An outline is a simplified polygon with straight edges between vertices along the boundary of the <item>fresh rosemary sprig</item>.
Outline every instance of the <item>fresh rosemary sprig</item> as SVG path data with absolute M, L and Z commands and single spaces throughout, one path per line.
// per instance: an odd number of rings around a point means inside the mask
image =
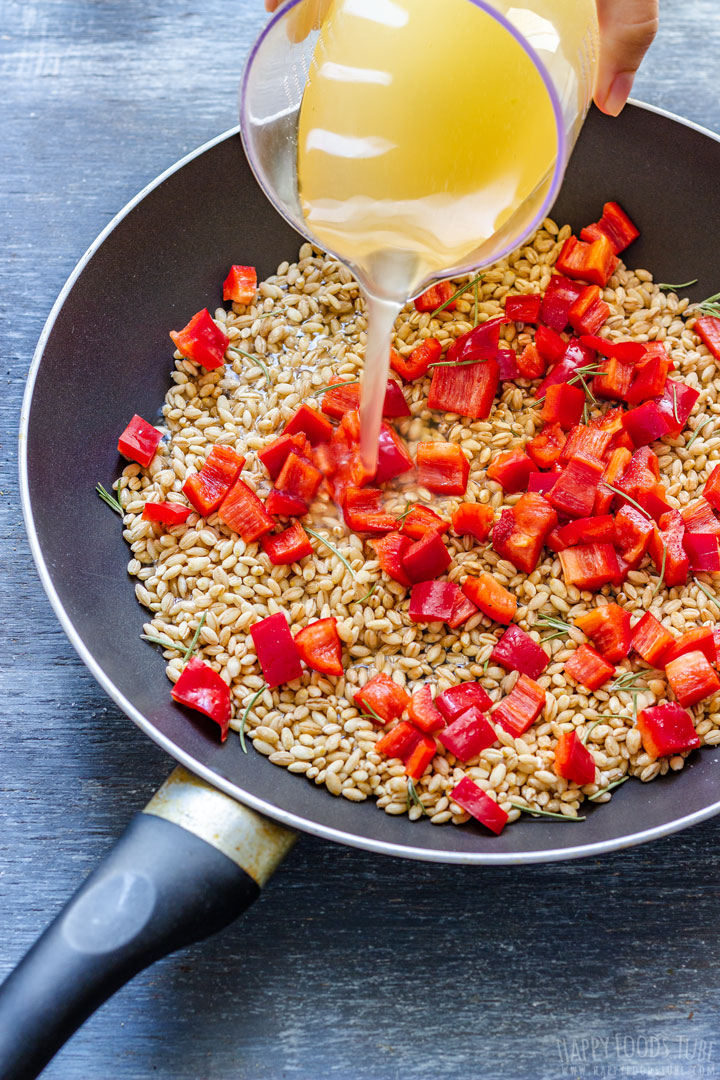
M 652 520 L 651 514 L 646 510 L 634 499 L 620 489 L 606 481 L 602 481 L 605 487 L 612 491 L 631 504 L 648 519 Z
M 632 699 L 632 719 L 634 725 L 637 721 L 638 707 L 638 695 L 647 689 L 647 684 L 643 681 L 648 673 L 643 670 L 638 671 L 629 671 L 622 674 L 615 679 L 609 688 L 611 692 L 624 692 L 629 694 Z
M 263 319 L 274 316 L 281 315 L 284 313 L 280 310 L 274 310 L 274 311 L 263 313 L 254 317 L 257 319 Z
M 687 288 L 695 284 L 697 284 L 699 279 L 693 279 L 684 283 L 675 284 L 665 283 L 658 283 L 658 288 L 663 291 L 677 292 L 682 289 Z
M 549 629 L 567 634 L 573 629 L 572 625 L 560 618 L 552 615 L 542 615 L 537 619 L 536 628 Z
M 673 381 L 673 416 L 677 424 L 680 425 L 681 422 L 678 413 L 677 390 L 675 385 Z
M 473 280 L 461 287 L 442 304 L 430 314 L 431 320 L 471 288 L 485 276 L 481 273 L 476 276 Z
M 473 326 L 477 327 L 479 320 L 479 278 L 476 278 L 474 282 L 474 313 Z
M 702 314 L 720 317 L 720 292 L 715 294 L 702 301 L 697 305 L 695 305 Z
M 429 364 L 428 369 L 439 367 L 450 367 L 469 366 L 486 363 L 488 359 L 485 358 L 481 359 L 460 361 L 440 361 Z
M 601 789 L 588 797 L 589 801 L 593 801 L 602 795 L 613 790 L 630 779 L 630 775 L 628 773 L 627 775 Z
M 428 811 L 422 802 L 417 792 L 413 779 L 410 777 L 407 778 L 407 810 L 411 810 L 411 803 L 421 808 L 422 814 L 428 814 Z
M 340 552 L 334 544 L 325 538 L 316 531 L 307 525 L 305 525 L 305 531 L 329 548 L 341 561 L 349 571 L 354 579 L 356 579 L 356 573 L 348 561 Z
M 538 808 L 533 808 L 519 803 L 511 802 L 511 806 L 534 817 L 545 817 L 566 822 L 581 822 L 587 819 L 583 816 L 574 817 L 566 816 L 560 813 L 545 811 Z
M 187 662 L 195 649 L 202 629 L 206 620 L 207 614 L 207 610 L 203 612 L 203 613 L 192 639 L 183 656 L 183 664 L 187 663 Z
M 377 588 L 379 583 L 376 581 L 371 588 L 367 594 L 358 600 L 351 602 L 356 603 L 365 603 L 373 594 Z
M 700 589 L 707 598 L 719 608 L 720 608 L 720 599 L 713 595 L 707 587 L 695 577 L 694 581 L 695 585 Z
M 654 598 L 664 585 L 665 577 L 666 564 L 668 551 L 666 543 L 661 541 L 663 551 L 661 569 L 659 579 L 652 592 L 652 597 Z
M 384 727 L 386 725 L 387 721 L 380 716 L 372 706 L 361 698 L 360 702 L 361 708 L 361 715 L 365 715 L 367 718 L 371 718 L 375 720 Z
M 176 651 L 181 652 L 184 647 L 176 642 L 173 642 L 168 639 L 152 635 L 142 634 L 140 639 L 142 639 L 167 649 L 172 649 Z
M 236 346 L 228 346 L 228 351 L 236 353 L 250 360 L 254 364 L 260 368 L 268 383 L 271 381 L 269 370 L 263 361 L 257 357 Z
M 483 667 L 483 677 L 487 675 L 488 668 L 490 663 L 491 655 L 488 655 L 488 656 L 484 662 Z
M 324 386 L 311 392 L 310 396 L 314 397 L 321 396 L 333 389 L 344 387 L 350 385 L 355 385 L 359 383 L 359 379 L 353 379 L 325 386 Z
M 264 684 L 251 696 L 245 709 L 242 718 L 239 731 L 239 735 L 242 752 L 247 754 L 247 749 L 245 741 L 245 729 L 248 717 L 251 710 L 257 700 L 268 687 L 266 683 L 262 683 Z
M 712 415 L 707 415 L 702 418 L 685 447 L 688 451 L 698 437 L 705 425 L 713 419 Z
M 124 511 L 119 501 L 108 492 L 102 484 L 98 483 L 95 489 L 99 497 L 112 509 L 121 516 L 124 516 Z

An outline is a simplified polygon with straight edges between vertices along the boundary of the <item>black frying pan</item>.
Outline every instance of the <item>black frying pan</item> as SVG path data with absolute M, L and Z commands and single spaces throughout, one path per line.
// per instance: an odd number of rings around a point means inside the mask
M 28 533 L 43 583 L 69 638 L 100 683 L 132 720 L 195 775 L 179 774 L 130 826 L 104 864 L 91 877 L 0 990 L 0 1076 L 7 1080 L 33 1077 L 85 1017 L 123 982 L 160 955 L 221 928 L 249 904 L 292 840 L 287 827 L 392 855 L 465 864 L 520 863 L 599 854 L 677 831 L 720 811 L 718 752 L 708 748 L 692 756 L 682 775 L 623 786 L 609 806 L 589 809 L 586 823 L 573 826 L 524 819 L 495 839 L 474 826 L 440 828 L 382 814 L 371 802 L 351 805 L 272 765 L 251 750 L 246 757 L 233 736 L 221 747 L 209 726 L 172 703 L 161 657 L 139 637 L 145 617 L 124 571 L 129 556 L 117 520 L 92 492 L 98 480 L 108 485 L 123 466 L 114 449 L 116 435 L 135 411 L 151 417 L 165 396 L 171 365 L 167 333 L 203 305 L 216 307 L 226 267 L 237 260 L 257 265 L 261 278 L 295 255 L 300 239 L 266 202 L 247 166 L 238 135 L 233 130 L 186 158 L 138 196 L 105 230 L 74 271 L 47 321 L 29 377 L 21 428 L 21 480 Z M 717 288 L 717 240 L 711 224 L 720 220 L 720 138 L 646 106 L 630 106 L 615 120 L 590 112 L 552 216 L 577 228 L 598 217 L 604 200 L 618 199 L 643 231 L 627 256 L 630 265 L 650 268 L 660 281 L 700 279 L 696 298 Z M 281 824 L 277 829 L 245 806 Z

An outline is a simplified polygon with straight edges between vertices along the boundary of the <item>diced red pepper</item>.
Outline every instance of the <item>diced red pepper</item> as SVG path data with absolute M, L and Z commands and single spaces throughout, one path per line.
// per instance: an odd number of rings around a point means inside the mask
M 448 412 L 474 419 L 487 419 L 490 414 L 499 383 L 499 368 L 496 358 L 484 361 L 460 362 L 452 366 L 436 366 L 433 370 L 427 403 L 430 409 Z
M 720 534 L 720 522 L 716 517 L 711 505 L 703 496 L 686 505 L 680 512 L 686 531 L 690 533 L 699 533 Z
M 614 546 L 606 543 L 593 543 L 564 549 L 558 552 L 566 585 L 573 585 L 581 590 L 596 591 L 605 584 L 618 582 L 621 574 L 620 568 Z
M 170 336 L 179 352 L 187 359 L 197 363 L 209 370 L 224 366 L 225 352 L 230 342 L 229 338 L 214 322 L 208 310 L 204 308 L 193 316 L 188 324 L 180 332 L 171 331 Z
M 311 622 L 295 635 L 295 644 L 300 657 L 311 669 L 324 674 L 340 677 L 343 673 L 342 654 L 342 643 L 337 630 L 337 620 L 334 616 Z
M 542 302 L 540 316 L 541 322 L 557 332 L 563 332 L 568 323 L 571 308 L 584 291 L 583 286 L 579 285 L 558 273 L 552 275 Z
M 585 402 L 585 393 L 580 387 L 563 383 L 557 383 L 548 387 L 541 413 L 541 419 L 548 424 L 557 424 L 566 431 L 570 430 L 580 422 Z
M 430 365 L 439 361 L 442 351 L 442 344 L 435 337 L 428 337 L 412 350 L 407 358 L 391 348 L 390 367 L 407 382 L 413 381 L 426 375 Z
M 595 375 L 591 384 L 591 391 L 596 398 L 607 400 L 627 401 L 635 371 L 634 365 L 630 362 L 620 360 L 616 358 L 607 358 L 600 363 L 601 372 Z
M 613 432 L 596 425 L 587 425 L 579 424 L 569 432 L 561 456 L 564 462 L 574 461 L 587 463 L 595 468 L 602 463 L 613 437 Z
M 413 583 L 428 581 L 436 578 L 447 570 L 451 562 L 451 557 L 439 533 L 431 531 L 419 540 L 410 545 L 404 553 L 402 559 L 403 569 Z
M 565 673 L 569 675 L 577 682 L 591 691 L 595 691 L 605 684 L 615 674 L 615 668 L 594 649 L 582 643 L 565 663 L 564 668 Z
M 625 418 L 625 429 L 632 439 L 636 447 L 642 447 L 660 439 L 670 433 L 670 425 L 668 416 L 662 412 L 656 401 L 647 401 L 638 407 L 627 412 Z
M 549 364 L 554 366 L 562 361 L 565 355 L 567 344 L 564 338 L 552 328 L 541 325 L 536 329 L 534 343 L 541 357 Z
M 274 516 L 297 517 L 303 516 L 307 513 L 309 508 L 306 502 L 297 496 L 274 490 L 272 490 L 267 497 L 265 504 L 265 508 L 268 513 Z
M 535 722 L 543 711 L 546 701 L 546 692 L 539 684 L 525 674 L 521 674 L 509 695 L 504 698 L 492 714 L 492 719 L 500 724 L 510 734 L 517 737 L 522 736 Z
M 449 582 L 423 581 L 412 586 L 408 615 L 411 621 L 417 623 L 447 622 L 451 619 L 459 590 L 457 585 Z
M 660 668 L 664 666 L 666 656 L 675 644 L 675 639 L 655 617 L 650 612 L 646 612 L 632 630 L 631 647 L 644 660 L 653 667 Z
M 663 395 L 656 400 L 657 407 L 662 414 L 668 426 L 668 434 L 672 437 L 676 437 L 682 432 L 693 409 L 699 397 L 699 391 L 682 382 L 667 378 Z
M 671 687 L 680 705 L 684 707 L 690 707 L 720 691 L 720 679 L 703 652 L 696 650 L 685 654 L 669 662 L 665 660 L 666 674 Z
M 314 498 L 322 481 L 322 474 L 312 463 L 292 450 L 288 455 L 275 483 L 277 491 L 300 499 L 309 506 Z
M 535 681 L 548 665 L 550 658 L 546 652 L 524 631 L 516 626 L 510 626 L 499 640 L 491 654 L 491 659 L 509 671 L 519 671 Z
M 497 359 L 499 371 L 499 381 L 513 381 L 519 378 L 521 374 L 518 365 L 518 361 L 517 354 L 511 349 L 499 349 L 497 355 Z
M 549 373 L 536 390 L 535 397 L 540 399 L 545 396 L 550 386 L 565 383 L 576 376 L 579 368 L 588 365 L 595 357 L 595 353 L 581 344 L 577 339 L 571 339 L 566 346 L 561 360 L 553 366 Z M 540 329 L 536 335 L 536 344 Z
M 250 627 L 250 631 L 258 660 L 266 682 L 270 688 L 299 679 L 302 674 L 301 658 L 284 614 L 279 612 L 261 620 Z
M 679 638 L 673 647 L 668 653 L 665 660 L 666 664 L 690 652 L 700 651 L 704 654 L 709 663 L 713 664 L 717 663 L 718 657 L 713 628 L 709 626 L 703 626 L 689 630 Z
M 245 459 L 228 446 L 213 446 L 199 472 L 188 476 L 183 486 L 182 490 L 196 511 L 204 517 L 216 510 L 227 494 L 245 464 Z
M 604 234 L 609 241 L 615 255 L 620 254 L 641 234 L 622 208 L 617 202 L 609 202 L 604 204 L 602 216 L 598 222 L 584 228 L 581 232 L 581 240 L 592 242 L 596 240 L 600 234 Z
M 457 290 L 455 285 L 450 281 L 442 281 L 434 284 L 420 296 L 415 299 L 414 304 L 417 311 L 422 312 L 433 312 L 449 300 Z M 452 311 L 456 306 L 456 300 L 446 305 L 445 310 Z
M 303 527 L 299 522 L 295 522 L 291 526 L 279 533 L 269 536 L 265 535 L 261 537 L 261 545 L 273 565 L 289 565 L 311 554 L 313 550 L 309 539 Z
M 444 442 L 420 442 L 417 448 L 418 483 L 432 492 L 445 495 L 465 495 L 469 474 L 469 462 L 458 444 Z
M 383 493 L 380 489 L 348 487 L 345 492 L 343 503 L 344 518 L 348 528 L 356 532 L 374 535 L 379 535 L 396 530 L 398 522 L 394 516 L 384 511 L 383 502 Z
M 528 492 L 541 494 L 547 496 L 554 486 L 559 476 L 558 472 L 543 473 L 541 472 L 530 475 L 528 482 Z
M 694 330 L 701 340 L 716 358 L 720 360 L 720 318 L 713 316 L 704 316 L 695 320 Z
M 331 386 L 321 397 L 321 409 L 324 414 L 340 420 L 349 412 L 358 410 L 360 406 L 360 385 L 359 381 Z M 400 385 L 394 379 L 388 379 L 386 393 L 383 408 L 383 416 L 387 418 L 407 417 L 411 414 Z
M 505 315 L 493 318 L 482 323 L 455 340 L 448 351 L 446 360 L 456 362 L 477 361 L 491 361 L 496 359 L 499 343 L 499 337 L 501 325 L 510 321 Z
M 232 265 L 223 285 L 223 300 L 246 305 L 251 304 L 255 298 L 257 290 L 257 272 L 255 267 L 236 265 Z
M 511 320 L 528 324 L 538 324 L 540 317 L 540 311 L 543 298 L 540 293 L 533 294 L 505 296 L 505 314 Z
M 138 415 L 135 414 L 118 439 L 118 452 L 124 457 L 145 467 L 149 466 L 162 439 L 162 433 Z
M 700 747 L 700 739 L 695 730 L 692 717 L 688 712 L 675 702 L 667 702 L 660 705 L 643 710 L 638 714 L 637 728 L 641 735 L 645 752 L 652 758 L 663 757 L 683 752 Z
M 354 703 L 359 709 L 367 714 L 377 723 L 376 714 L 382 724 L 386 724 L 400 717 L 407 707 L 410 701 L 410 695 L 389 676 L 385 672 L 380 672 L 371 678 L 363 688 L 354 693 Z
M 382 414 L 386 419 L 391 419 L 407 417 L 411 415 L 411 411 L 406 400 L 401 386 L 395 379 L 388 378 Z M 359 404 L 354 408 L 359 408 Z
M 549 469 L 559 461 L 566 442 L 566 436 L 561 425 L 557 423 L 549 423 L 544 426 L 540 433 L 526 443 L 524 448 L 527 455 L 539 469 Z
M 148 502 L 144 504 L 142 519 L 161 523 L 171 527 L 184 523 L 192 512 L 192 508 L 179 503 L 161 502 Z
M 694 573 L 706 572 L 711 573 L 720 572 L 720 538 L 713 534 L 692 534 L 685 532 L 683 539 L 683 547 L 688 557 L 690 570 Z
M 714 467 L 707 480 L 703 492 L 703 496 L 707 502 L 711 504 L 715 510 L 720 510 L 720 463 Z
M 477 614 L 478 610 L 468 597 L 459 590 L 452 612 L 451 617 L 448 621 L 448 626 L 453 629 L 457 628 L 473 616 Z
M 603 543 L 616 544 L 616 538 L 615 519 L 610 515 L 603 515 L 576 519 L 558 530 L 559 538 L 564 547 L 570 547 L 580 544 Z
M 561 733 L 555 749 L 555 757 L 554 770 L 556 775 L 582 786 L 594 783 L 595 779 L 595 763 L 592 754 L 582 742 L 575 730 Z
M 447 722 L 451 723 L 474 705 L 481 712 L 487 712 L 492 706 L 492 701 L 480 683 L 474 682 L 465 682 L 452 687 L 444 691 L 436 698 L 435 705 Z
M 632 570 L 637 568 L 640 564 L 651 543 L 654 530 L 654 524 L 648 517 L 629 504 L 625 504 L 615 517 L 616 540 L 616 547 L 619 554 Z
M 405 535 L 417 540 L 432 531 L 445 533 L 451 525 L 429 508 L 421 504 L 417 504 L 404 516 L 401 532 Z
M 520 571 L 529 574 L 535 569 L 546 539 L 557 524 L 557 515 L 545 497 L 536 493 L 527 493 L 521 497 L 514 506 L 503 511 L 493 530 L 492 539 L 493 548 L 503 559 L 507 559 Z
M 172 698 L 179 703 L 207 715 L 219 725 L 221 741 L 226 741 L 231 715 L 231 699 L 229 686 L 211 666 L 196 657 L 192 657 L 185 666 L 171 691 Z
M 555 527 L 546 539 L 546 546 L 553 552 L 558 553 L 563 550 L 567 545 L 563 543 L 562 539 L 560 537 L 560 527 Z
M 402 721 L 378 739 L 375 744 L 375 750 L 392 758 L 398 758 L 404 761 L 420 740 L 420 733 L 414 725 L 407 721 Z
M 475 503 L 461 503 L 452 514 L 452 528 L 460 536 L 470 535 L 479 542 L 483 542 L 488 539 L 494 523 L 494 511 L 489 505 Z
M 301 432 L 305 434 L 313 447 L 323 443 L 329 442 L 333 435 L 334 431 L 332 424 L 319 412 L 306 404 L 302 404 L 285 425 L 284 433 L 292 435 Z
M 472 602 L 479 609 L 493 621 L 503 624 L 510 624 L 516 615 L 517 603 L 516 597 L 496 581 L 489 573 L 484 572 L 476 576 L 468 576 L 463 583 L 462 591 Z
M 534 380 L 545 375 L 547 368 L 547 362 L 540 354 L 535 344 L 531 342 L 524 349 L 516 358 L 516 362 L 518 371 L 518 376 L 530 380 Z
M 592 334 L 584 334 L 579 337 L 582 344 L 605 357 L 613 357 L 625 362 L 637 364 L 648 354 L 651 343 L 643 343 L 632 341 L 618 342 Z
M 610 307 L 602 298 L 601 291 L 598 285 L 589 285 L 584 288 L 582 292 L 571 306 L 569 313 L 569 323 L 578 334 L 595 334 L 605 322 L 610 314 Z
M 310 444 L 304 433 L 301 432 L 295 435 L 284 434 L 275 439 L 258 453 L 258 457 L 265 467 L 273 481 L 277 478 L 289 454 L 293 450 L 301 456 L 309 459 L 310 451 Z
M 610 241 L 602 234 L 589 244 L 572 236 L 567 239 L 554 266 L 558 272 L 572 279 L 578 279 L 605 288 L 617 265 L 617 260 Z
M 495 834 L 500 835 L 508 820 L 508 814 L 484 791 L 468 777 L 464 777 L 451 793 L 451 798 L 464 810 Z
M 442 729 L 445 725 L 445 721 L 441 714 L 434 705 L 431 688 L 426 685 L 414 693 L 407 708 L 408 715 L 413 723 L 422 731 L 427 734 L 431 734 Z
M 497 736 L 494 729 L 486 717 L 476 706 L 471 706 L 448 726 L 441 731 L 438 737 L 440 741 L 459 761 L 466 763 L 477 756 L 497 741 Z
M 574 460 L 569 462 L 559 475 L 557 482 L 553 487 L 548 496 L 549 501 L 556 511 L 572 517 L 590 517 L 593 513 L 596 494 L 602 471 L 602 464 Z
M 411 779 L 419 779 L 424 773 L 427 767 L 432 761 L 436 754 L 437 750 L 434 737 L 423 733 L 417 742 L 405 759 L 406 773 Z
M 410 539 L 397 532 L 391 532 L 386 535 L 370 541 L 370 545 L 374 548 L 378 562 L 382 570 L 390 577 L 406 587 L 410 587 L 411 582 L 403 567 L 403 557 L 411 545 Z
M 629 655 L 631 644 L 630 614 L 614 602 L 593 609 L 584 615 L 575 618 L 574 622 L 593 643 L 601 655 L 611 663 L 617 663 Z
M 506 494 L 511 494 L 526 490 L 530 474 L 537 471 L 537 467 L 521 449 L 513 449 L 499 454 L 488 468 L 487 473 L 488 478 L 494 480 L 500 484 Z
M 637 405 L 652 398 L 656 398 L 663 395 L 670 367 L 670 360 L 666 353 L 665 358 L 655 355 L 649 355 L 634 368 L 631 384 L 624 397 L 625 401 L 631 405 Z
M 619 489 L 636 501 L 640 501 L 645 494 L 653 489 L 659 480 L 659 468 L 657 456 L 648 447 L 643 447 L 634 454 L 616 484 Z
M 218 519 L 236 533 L 248 544 L 257 540 L 264 534 L 273 530 L 275 526 L 274 521 L 256 494 L 238 477 L 230 488 L 218 509 Z
M 388 425 L 383 423 L 379 434 L 377 464 L 374 481 L 377 485 L 387 483 L 392 479 L 413 469 L 413 462 L 401 437 Z
M 659 575 L 664 570 L 664 584 L 668 588 L 686 584 L 689 570 L 689 559 L 684 547 L 685 528 L 680 514 L 675 510 L 669 510 L 666 514 L 662 515 L 650 539 L 649 551 Z

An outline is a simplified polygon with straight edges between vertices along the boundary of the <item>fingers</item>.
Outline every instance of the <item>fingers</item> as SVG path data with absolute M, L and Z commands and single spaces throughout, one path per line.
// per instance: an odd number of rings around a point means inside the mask
M 266 11 L 271 13 L 276 10 L 280 3 L 280 0 L 265 0 L 265 7 Z
M 595 102 L 602 111 L 612 115 L 619 115 L 631 91 L 635 74 L 657 31 L 658 21 L 658 0 L 597 0 L 598 15 L 600 28 L 600 59 L 595 94 Z

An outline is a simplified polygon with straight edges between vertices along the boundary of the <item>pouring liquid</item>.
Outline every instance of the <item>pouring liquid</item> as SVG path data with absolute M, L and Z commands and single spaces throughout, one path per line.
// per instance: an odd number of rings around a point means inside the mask
M 539 72 L 521 45 L 500 23 L 468 0 L 332 0 L 327 8 L 315 49 L 299 114 L 297 167 L 300 204 L 310 233 L 354 268 L 368 304 L 369 326 L 362 383 L 361 452 L 366 468 L 375 469 L 393 323 L 404 303 L 430 279 L 460 265 L 487 264 L 530 226 L 547 195 L 558 150 L 556 123 L 550 98 Z

